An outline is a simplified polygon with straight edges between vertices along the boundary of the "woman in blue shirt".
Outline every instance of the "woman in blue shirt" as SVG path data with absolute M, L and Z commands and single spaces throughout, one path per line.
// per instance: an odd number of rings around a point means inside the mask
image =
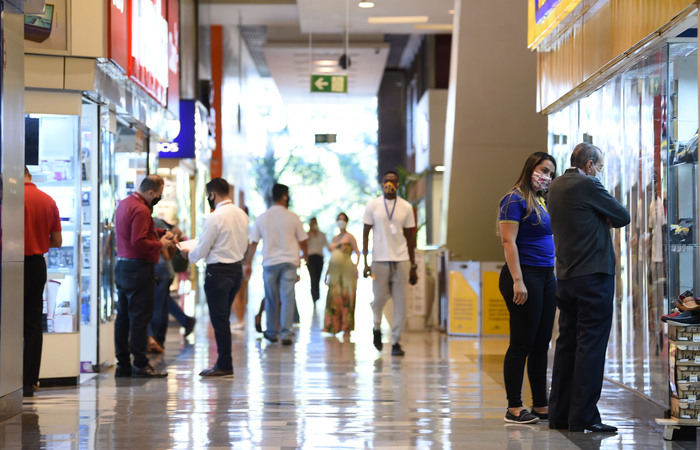
M 543 196 L 556 173 L 556 163 L 552 156 L 543 152 L 536 152 L 529 156 L 515 185 L 501 200 L 499 214 L 499 232 L 504 250 L 506 262 L 500 274 L 499 287 L 510 314 L 510 343 L 504 359 L 504 378 L 508 403 L 508 408 L 504 421 L 511 423 L 533 423 L 548 418 L 548 400 L 546 374 L 549 343 L 551 338 L 556 306 L 555 299 L 556 284 L 554 274 L 554 246 L 549 216 Z M 526 361 L 534 406 L 530 412 L 523 407 L 521 392 Z

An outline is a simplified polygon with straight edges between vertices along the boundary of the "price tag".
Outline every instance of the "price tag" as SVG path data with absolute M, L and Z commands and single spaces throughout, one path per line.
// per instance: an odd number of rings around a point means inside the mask
M 696 356 L 694 360 L 695 364 L 700 364 L 700 356 Z
M 691 418 L 689 414 L 685 413 L 682 413 L 681 416 L 681 418 L 685 419 L 689 419 Z
M 697 383 L 698 381 L 698 376 L 696 375 L 691 375 L 688 377 L 688 381 L 691 383 Z
M 689 404 L 693 404 L 696 403 L 696 395 L 688 395 L 687 400 Z
M 695 342 L 700 342 L 700 334 L 696 333 L 694 333 L 693 336 L 692 341 Z
M 679 362 L 689 362 L 689 359 L 687 358 L 681 358 L 680 357 Z

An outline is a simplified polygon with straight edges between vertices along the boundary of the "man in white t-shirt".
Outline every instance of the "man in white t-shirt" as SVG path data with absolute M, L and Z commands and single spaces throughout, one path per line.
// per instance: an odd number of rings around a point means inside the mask
M 297 280 L 297 269 L 300 263 L 300 249 L 302 253 L 302 258 L 306 259 L 307 243 L 308 237 L 298 216 L 288 210 L 290 196 L 288 186 L 280 184 L 274 184 L 272 192 L 274 204 L 256 219 L 249 236 L 250 244 L 245 270 L 248 277 L 251 272 L 251 263 L 259 241 L 263 239 L 263 274 L 265 294 L 266 328 L 263 334 L 266 339 L 276 343 L 279 332 L 283 345 L 292 345 L 292 324 L 295 308 L 295 284 Z
M 213 211 L 205 220 L 204 228 L 195 248 L 188 252 L 182 252 L 193 263 L 204 258 L 207 264 L 204 288 L 211 322 L 217 346 L 218 358 L 213 367 L 199 373 L 203 377 L 233 377 L 231 332 L 230 327 L 230 317 L 231 307 L 242 282 L 242 265 L 248 242 L 247 237 L 249 220 L 247 214 L 233 203 L 229 195 L 230 184 L 222 178 L 213 178 L 206 186 L 207 200 Z
M 373 342 L 376 350 L 383 350 L 381 324 L 383 309 L 389 298 L 393 298 L 394 306 L 392 330 L 392 356 L 403 356 L 404 352 L 399 343 L 404 324 L 406 309 L 406 291 L 407 283 L 416 284 L 417 277 L 414 253 L 415 219 L 413 209 L 410 203 L 396 195 L 399 184 L 399 178 L 397 172 L 389 171 L 383 175 L 382 186 L 384 195 L 369 202 L 366 207 L 363 219 L 364 224 L 363 241 L 364 269 L 363 274 L 365 278 L 372 276 L 374 299 L 371 305 L 374 313 Z M 372 267 L 367 262 L 369 231 L 373 229 Z

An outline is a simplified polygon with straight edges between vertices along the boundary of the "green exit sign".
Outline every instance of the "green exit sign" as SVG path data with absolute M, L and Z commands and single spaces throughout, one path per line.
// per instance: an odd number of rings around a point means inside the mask
M 347 93 L 347 75 L 311 75 L 311 92 L 343 93 Z

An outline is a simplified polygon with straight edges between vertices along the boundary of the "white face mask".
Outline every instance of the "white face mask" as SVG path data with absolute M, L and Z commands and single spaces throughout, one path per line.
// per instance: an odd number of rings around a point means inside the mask
M 346 228 L 347 222 L 343 220 L 338 220 L 337 223 L 337 225 L 340 230 L 344 230 Z
M 603 173 L 602 171 L 598 171 L 596 167 L 595 169 L 595 173 L 594 177 L 602 184 L 604 184 L 604 180 Z

